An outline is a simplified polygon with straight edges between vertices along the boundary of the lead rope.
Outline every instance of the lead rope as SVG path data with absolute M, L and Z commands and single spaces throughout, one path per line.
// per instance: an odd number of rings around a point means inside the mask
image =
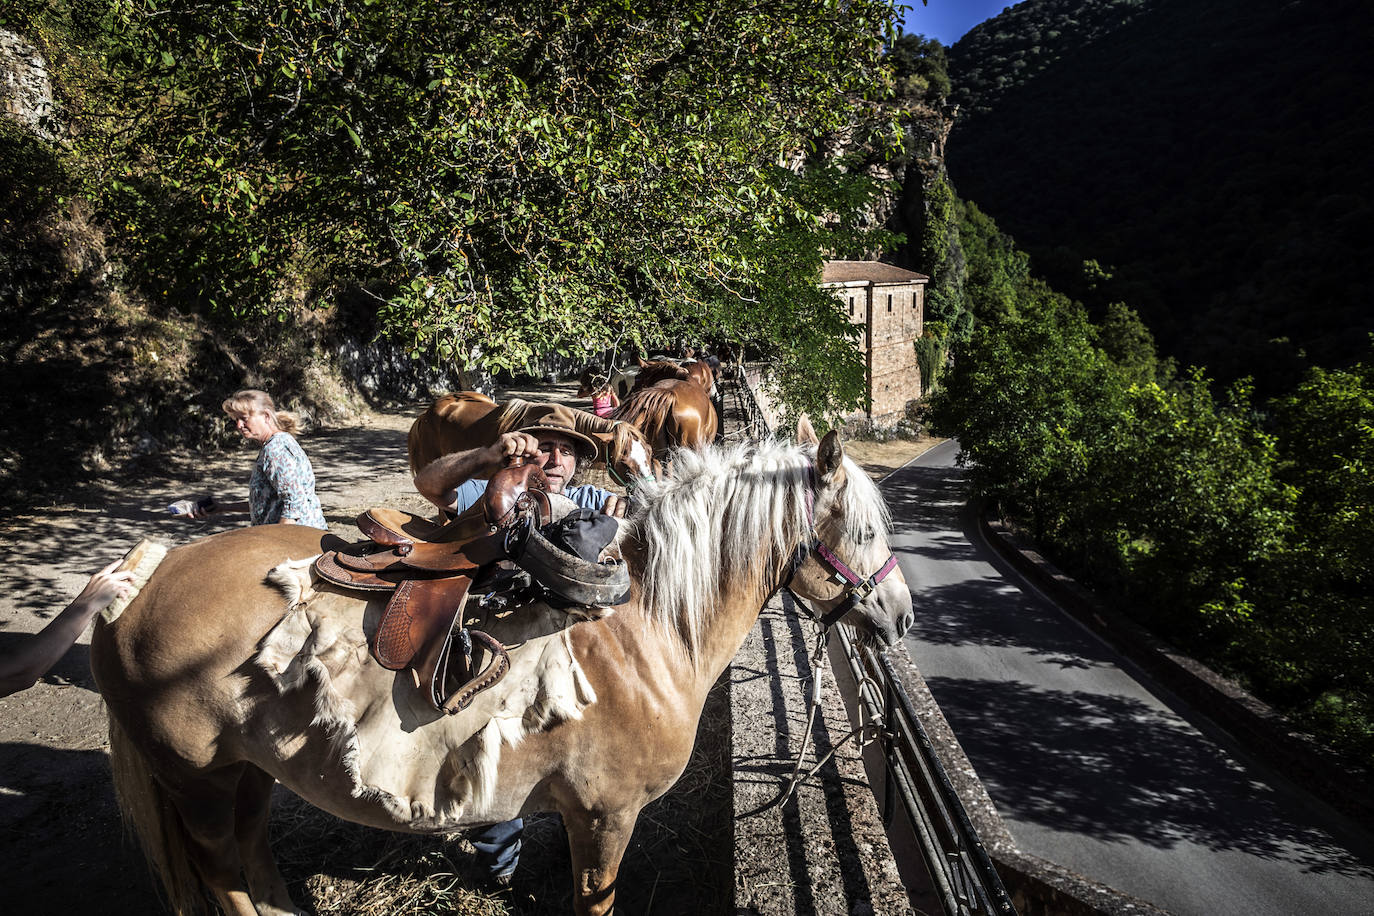
M 739 820 L 755 816 L 783 804 L 793 796 L 798 786 L 816 773 L 849 741 L 861 734 L 868 733 L 859 744 L 861 748 L 881 738 L 891 737 L 875 723 L 862 724 L 853 728 L 805 773 L 800 773 L 813 731 L 814 722 L 820 706 L 822 677 L 820 664 L 828 643 L 829 627 L 822 627 L 817 634 L 816 646 L 811 656 L 812 683 L 807 720 L 802 742 L 792 773 L 783 789 L 776 797 L 760 806 L 738 815 Z M 872 682 L 866 675 L 863 681 Z

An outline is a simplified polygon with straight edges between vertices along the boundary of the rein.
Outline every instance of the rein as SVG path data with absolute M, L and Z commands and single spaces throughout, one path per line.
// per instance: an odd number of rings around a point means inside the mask
M 860 747 L 880 738 L 891 737 L 875 723 L 867 723 L 854 727 L 805 773 L 800 771 L 814 728 L 814 723 L 821 701 L 821 661 L 827 649 L 832 626 L 870 595 L 898 564 L 895 554 L 890 554 L 879 570 L 867 577 L 860 576 L 839 558 L 830 547 L 821 540 L 814 527 L 814 504 L 816 485 L 815 465 L 811 463 L 808 467 L 808 481 L 804 492 L 808 535 L 794 551 L 787 577 L 781 587 L 791 595 L 795 604 L 810 608 L 790 587 L 793 577 L 814 551 L 822 562 L 847 583 L 841 601 L 827 613 L 815 615 L 820 624 L 815 647 L 811 656 L 812 686 L 808 703 L 808 715 L 802 741 L 792 773 L 783 791 L 772 800 L 739 815 L 740 819 L 754 816 L 786 802 L 795 792 L 800 783 L 817 772 L 851 739 L 867 732 Z
M 838 753 L 841 747 L 854 738 L 861 735 L 860 748 L 881 738 L 892 738 L 891 734 L 885 731 L 875 722 L 864 723 L 854 727 L 842 738 L 833 744 L 828 752 L 803 774 L 800 770 L 814 729 L 814 724 L 821 702 L 821 662 L 828 647 L 830 629 L 827 625 L 818 631 L 816 646 L 810 658 L 812 685 L 808 702 L 807 722 L 802 732 L 803 740 L 790 776 L 785 786 L 779 794 L 769 801 L 737 816 L 738 820 L 755 816 L 784 803 L 793 796 L 801 783 L 815 774 Z

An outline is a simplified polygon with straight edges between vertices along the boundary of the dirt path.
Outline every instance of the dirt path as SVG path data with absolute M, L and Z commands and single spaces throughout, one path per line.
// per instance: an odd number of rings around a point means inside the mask
M 6 825 L 0 851 L 7 866 L 6 904 L 17 912 L 98 911 L 114 915 L 161 911 L 140 854 L 122 834 L 108 774 L 103 709 L 90 676 L 88 632 L 37 686 L 0 701 L 0 821 Z M 281 793 L 274 822 L 275 846 L 296 899 L 321 913 L 391 912 L 404 900 L 408 911 L 477 914 L 566 912 L 568 867 L 560 827 L 549 819 L 530 825 L 525 860 L 513 891 L 492 898 L 482 892 L 464 857 L 466 843 L 400 837 L 343 824 Z M 0 577 L 0 652 L 10 651 L 28 634 L 37 631 L 75 595 L 90 574 L 148 535 L 172 546 L 243 524 L 243 518 L 190 522 L 166 515 L 163 507 L 182 496 L 210 493 L 244 495 L 253 452 L 247 445 L 240 452 L 195 461 L 168 461 L 163 474 L 138 481 L 89 484 L 72 499 L 37 512 L 0 517 L 7 563 Z M 730 712 L 709 704 L 696 757 L 676 790 L 646 810 L 626 861 L 623 886 L 640 888 L 641 899 L 624 901 L 631 912 L 682 913 L 724 912 L 729 905 L 729 844 L 717 838 L 729 835 L 728 749 L 711 746 L 711 719 Z M 391 506 L 425 513 L 428 506 L 411 487 L 405 447 L 406 431 L 421 405 L 377 413 L 358 426 L 306 435 L 301 440 L 317 472 L 319 494 L 331 531 L 353 540 L 355 515 L 369 506 Z M 910 460 L 930 443 L 850 443 L 851 455 L 875 477 Z M 509 391 L 504 396 L 558 399 L 580 406 L 570 384 Z

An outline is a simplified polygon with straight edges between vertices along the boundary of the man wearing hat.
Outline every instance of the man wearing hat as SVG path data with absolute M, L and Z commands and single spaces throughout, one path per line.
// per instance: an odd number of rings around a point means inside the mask
M 485 490 L 487 477 L 507 464 L 509 458 L 520 457 L 540 462 L 548 481 L 548 491 L 569 498 L 578 506 L 621 516 L 624 510 L 618 498 L 607 490 L 591 485 L 573 485 L 572 481 L 579 467 L 591 461 L 596 455 L 596 444 L 590 437 L 550 416 L 542 423 L 525 427 L 515 432 L 503 434 L 490 446 L 442 456 L 420 470 L 414 479 L 417 490 L 442 510 L 454 516 L 461 513 L 479 499 Z
M 613 493 L 592 485 L 570 485 L 579 466 L 591 461 L 597 455 L 594 440 L 552 415 L 535 424 L 501 435 L 493 445 L 442 456 L 421 469 L 414 479 L 417 491 L 454 518 L 479 499 L 487 486 L 486 477 L 505 466 L 510 458 L 521 457 L 540 462 L 548 482 L 548 492 L 564 495 L 579 506 L 623 517 L 624 507 Z M 522 843 L 523 820 L 519 818 L 485 827 L 470 835 L 480 862 L 493 882 L 508 887 L 517 866 Z

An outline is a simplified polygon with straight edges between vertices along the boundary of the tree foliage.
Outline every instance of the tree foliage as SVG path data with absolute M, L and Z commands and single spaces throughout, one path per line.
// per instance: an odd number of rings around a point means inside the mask
M 1374 761 L 1374 607 L 1374 514 L 1374 371 L 1364 362 L 1349 370 L 1312 370 L 1295 393 L 1256 411 L 1249 386 L 1238 382 L 1220 398 L 1199 370 L 1181 379 L 1156 359 L 1150 334 L 1128 308 L 1111 309 L 1103 327 L 1090 323 L 1084 309 L 1021 271 L 1025 261 L 1011 247 L 971 245 L 969 273 L 1002 278 L 1002 282 L 969 286 L 979 319 L 969 340 L 956 348 L 952 367 L 932 402 L 937 429 L 958 436 L 973 485 L 1024 524 L 1062 564 L 1161 634 L 1233 674 L 1356 760 Z
M 1297 389 L 1274 404 L 1275 425 L 1279 435 L 1279 475 L 1299 491 L 1292 550 L 1273 569 L 1268 585 L 1278 598 L 1265 612 L 1263 642 L 1253 653 L 1270 661 L 1263 673 L 1267 684 L 1278 694 L 1302 705 L 1309 721 L 1349 746 L 1374 748 L 1374 501 L 1374 353 L 1348 370 L 1311 370 Z
M 284 5 L 255 0 L 202 4 L 173 0 L 116 0 L 114 23 L 120 51 L 110 59 L 123 116 L 91 141 L 108 149 L 104 200 L 159 291 L 241 314 L 285 311 L 297 300 L 320 301 L 341 285 L 356 285 L 374 294 L 384 328 L 410 342 L 415 354 L 493 370 L 521 369 L 537 354 L 593 352 L 619 341 L 647 346 L 677 337 L 782 340 L 785 356 L 842 372 L 831 393 L 854 399 L 847 377 L 861 372 L 857 352 L 835 352 L 831 320 L 803 290 L 819 279 L 822 246 L 843 248 L 854 200 L 874 193 L 876 185 L 834 168 L 800 178 L 795 169 L 827 135 L 846 134 L 857 144 L 882 147 L 895 135 L 868 103 L 891 89 L 882 50 L 893 12 L 884 0 L 772 0 L 763 4 L 621 0 L 486 2 L 310 0 Z M 819 388 L 793 379 L 788 388 L 820 399 Z
M 949 96 L 952 88 L 948 72 L 947 52 L 944 46 L 936 39 L 917 34 L 902 34 L 891 43 L 888 59 L 893 67 L 896 84 L 896 94 L 898 98 L 924 100 L 938 102 Z

